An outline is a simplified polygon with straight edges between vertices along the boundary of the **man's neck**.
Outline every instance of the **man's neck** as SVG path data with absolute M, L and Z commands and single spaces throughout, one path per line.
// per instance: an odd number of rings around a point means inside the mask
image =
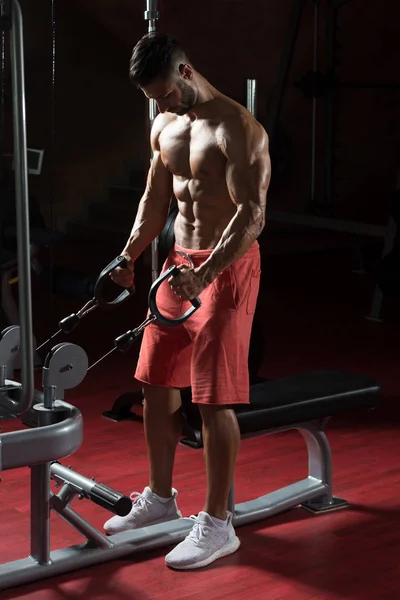
M 199 73 L 195 72 L 195 84 L 197 88 L 197 98 L 195 104 L 189 112 L 197 118 L 202 111 L 203 104 L 210 102 L 220 95 L 217 89 L 215 88 L 202 76 Z

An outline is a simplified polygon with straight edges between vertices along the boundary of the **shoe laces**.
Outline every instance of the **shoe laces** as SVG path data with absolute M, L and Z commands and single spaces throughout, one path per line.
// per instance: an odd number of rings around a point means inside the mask
M 194 521 L 193 527 L 188 536 L 188 538 L 192 541 L 197 545 L 202 537 L 206 537 L 211 528 L 203 521 L 198 519 L 198 517 L 194 515 L 188 517 Z
M 147 510 L 147 502 L 145 498 L 142 493 L 136 492 L 134 492 L 130 494 L 130 498 L 132 502 L 132 508 L 139 509 L 143 509 Z

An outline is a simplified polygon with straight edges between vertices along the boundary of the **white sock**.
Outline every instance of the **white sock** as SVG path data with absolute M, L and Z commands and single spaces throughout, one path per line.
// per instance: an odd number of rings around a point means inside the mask
M 223 527 L 227 525 L 227 520 L 229 519 L 222 520 L 215 517 L 211 516 L 211 518 L 214 524 L 218 527 Z
M 168 497 L 170 498 L 165 498 L 161 497 L 156 494 L 153 493 L 155 497 L 156 497 L 159 502 L 163 504 L 169 502 L 172 498 L 172 496 Z

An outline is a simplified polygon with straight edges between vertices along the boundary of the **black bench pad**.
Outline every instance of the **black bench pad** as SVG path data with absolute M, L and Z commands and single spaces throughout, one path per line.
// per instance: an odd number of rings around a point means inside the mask
M 327 371 L 314 371 L 302 373 L 274 380 L 265 381 L 251 386 L 250 397 L 250 405 L 240 405 L 235 409 L 242 434 L 254 432 L 332 416 L 345 412 L 375 408 L 379 402 L 381 391 L 380 385 L 367 377 L 349 372 L 331 370 Z
M 379 383 L 365 376 L 344 371 L 327 370 L 306 372 L 273 380 L 267 380 L 252 385 L 250 389 L 250 404 L 234 406 L 242 436 L 243 435 L 304 422 L 327 418 L 341 413 L 376 408 L 380 402 L 381 390 Z M 197 405 L 191 402 L 191 388 L 181 391 L 185 424 L 185 435 L 191 436 L 193 432 L 200 432 L 202 427 L 201 417 Z

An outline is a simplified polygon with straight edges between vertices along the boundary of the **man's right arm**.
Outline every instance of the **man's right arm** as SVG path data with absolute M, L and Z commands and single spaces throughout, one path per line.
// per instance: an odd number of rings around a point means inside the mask
M 146 188 L 139 204 L 138 210 L 132 230 L 122 254 L 129 255 L 133 263 L 141 254 L 161 232 L 167 220 L 173 192 L 173 184 L 172 175 L 162 162 L 159 143 L 159 136 L 163 128 L 169 122 L 170 116 L 160 114 L 156 118 L 153 125 L 151 136 L 151 144 L 153 156 L 147 179 Z

